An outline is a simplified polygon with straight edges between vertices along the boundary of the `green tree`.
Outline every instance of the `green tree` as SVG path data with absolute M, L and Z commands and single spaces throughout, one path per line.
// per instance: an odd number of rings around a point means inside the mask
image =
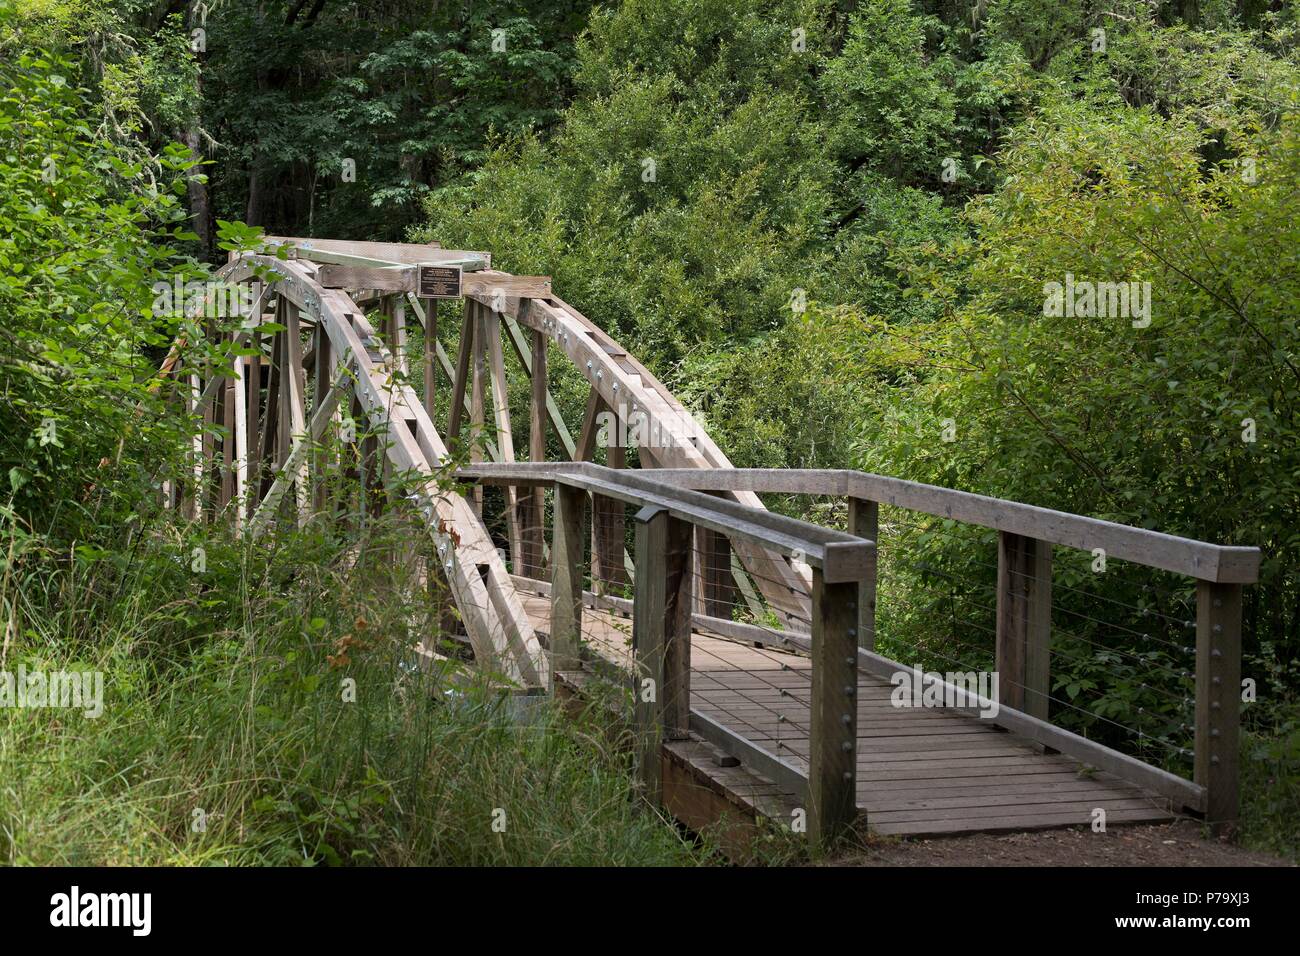
M 0 184 L 0 308 L 6 316 L 0 334 L 0 485 L 4 507 L 32 529 L 85 539 L 101 526 L 119 523 L 149 492 L 148 474 L 168 461 L 182 432 L 178 416 L 168 414 L 167 391 L 154 392 L 158 364 L 179 329 L 175 315 L 155 313 L 153 283 L 161 277 L 193 276 L 192 265 L 174 251 L 183 234 L 185 177 L 191 165 L 182 148 L 174 147 L 156 159 L 165 180 L 150 182 L 145 166 L 93 128 L 95 109 L 77 80 L 76 63 L 54 53 L 34 51 L 0 58 Z M 0 11 L 0 33 L 8 29 L 7 15 Z

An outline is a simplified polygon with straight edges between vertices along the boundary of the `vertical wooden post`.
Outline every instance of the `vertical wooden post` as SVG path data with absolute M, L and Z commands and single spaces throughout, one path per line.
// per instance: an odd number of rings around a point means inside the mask
M 552 688 L 555 672 L 575 667 L 580 662 L 579 645 L 581 635 L 583 566 L 586 495 L 584 491 L 556 482 L 551 553 L 552 568 L 550 669 Z
M 470 462 L 475 463 L 483 461 L 483 449 L 485 420 L 486 388 L 486 326 L 481 306 L 473 300 L 466 300 L 466 309 L 474 312 L 472 392 L 471 397 L 471 433 Z M 481 484 L 474 483 L 472 502 L 476 512 L 481 518 L 483 503 L 483 489 Z
M 1045 720 L 1049 717 L 1050 670 L 1051 585 L 1052 552 L 1050 543 L 1000 530 L 999 537 L 996 624 L 996 661 L 999 703 Z
M 405 375 L 408 371 L 407 355 L 406 305 L 404 295 L 391 297 L 390 302 L 392 341 L 392 351 L 397 368 Z
M 273 345 L 274 361 L 279 370 L 279 386 L 277 407 L 275 411 L 277 421 L 275 433 L 275 448 L 273 470 L 277 475 L 288 457 L 291 447 L 292 425 L 289 419 L 289 397 L 292 393 L 291 379 L 292 375 L 288 357 L 288 347 L 287 332 L 281 331 L 274 334 Z M 287 308 L 288 300 L 281 296 L 275 296 L 275 322 L 283 327 L 287 322 Z
M 423 369 L 424 393 L 424 405 L 432 423 L 436 423 L 435 415 L 437 382 L 436 376 L 437 358 L 437 299 L 421 299 L 425 317 Z
M 382 513 L 386 504 L 384 489 L 390 487 L 392 472 L 387 450 L 392 440 L 388 432 L 392 425 L 391 421 L 385 424 L 377 442 L 376 473 L 378 484 L 375 490 L 376 514 Z M 394 303 L 396 296 L 386 295 L 379 299 L 381 338 L 387 346 L 392 357 L 388 366 L 390 370 L 402 371 L 402 367 L 396 356 L 396 333 Z
M 450 440 L 459 441 L 464 412 L 466 390 L 470 374 L 471 356 L 475 336 L 474 307 L 473 300 L 466 300 L 463 307 L 464 312 L 458 347 L 458 352 L 449 413 L 448 435 Z
M 812 681 L 811 692 L 808 833 L 812 846 L 825 851 L 856 822 L 857 665 L 858 582 L 826 583 L 821 568 L 814 568 L 812 587 Z
M 689 733 L 690 701 L 690 631 L 692 604 L 692 526 L 671 516 L 666 509 L 649 505 L 639 510 L 635 520 L 635 563 L 636 585 L 633 616 L 633 643 L 636 662 L 634 691 L 638 781 L 651 803 L 658 806 L 662 800 L 661 742 L 686 738 Z
M 201 415 L 196 423 L 197 429 L 191 441 L 191 471 L 184 506 L 184 514 L 187 520 L 201 521 L 203 516 L 204 480 L 205 468 L 204 445 L 206 438 L 203 428 L 207 415 Z M 187 410 L 192 416 L 198 411 L 197 404 L 202 391 L 201 380 L 197 373 L 191 372 L 188 379 L 190 395 L 187 401 Z
M 733 619 L 734 589 L 731 585 L 731 544 L 725 535 L 704 527 L 696 527 L 696 544 L 700 565 L 698 573 L 700 593 L 697 605 L 702 614 L 729 620 Z
M 1241 623 L 1242 585 L 1197 581 L 1196 725 L 1195 730 L 1194 781 L 1207 789 L 1206 819 L 1216 836 L 1235 837 L 1238 817 L 1241 679 Z
M 488 369 L 491 380 L 494 418 L 499 457 L 502 462 L 514 462 L 515 458 L 509 403 L 508 385 L 505 373 L 500 314 L 490 308 L 482 307 L 481 313 L 486 344 Z M 510 558 L 517 572 L 521 567 L 522 538 L 521 527 L 523 520 L 518 503 L 518 488 L 508 484 L 504 489 Z
M 871 574 L 859 582 L 857 632 L 858 647 L 871 651 L 875 651 L 875 628 L 878 560 L 872 567 Z M 866 538 L 876 542 L 878 538 L 878 503 L 870 500 L 849 497 L 848 502 L 848 532 L 859 537 Z
M 547 436 L 546 431 L 546 402 L 548 389 L 547 338 L 543 332 L 534 329 L 532 336 L 531 389 L 529 447 L 529 459 L 533 462 L 546 461 Z M 523 575 L 540 579 L 543 573 L 544 509 L 544 487 L 539 485 L 523 492 L 527 506 L 523 532 Z
M 314 348 L 315 360 L 313 394 L 313 413 L 320 408 L 322 402 L 331 388 L 334 372 L 330 340 L 322 321 L 317 321 L 314 334 Z M 312 485 L 313 489 L 312 502 L 313 512 L 319 514 L 325 511 L 328 503 L 327 491 L 328 487 L 329 455 L 324 447 L 317 447 L 315 454 L 315 464 Z
M 220 507 L 223 509 L 231 503 L 235 496 L 235 445 L 237 433 L 235 391 L 239 382 L 238 377 L 224 379 L 219 391 L 222 401 L 221 422 L 225 430 L 222 442 L 222 464 L 220 494 Z
M 234 484 L 233 488 L 234 514 L 234 526 L 236 535 L 242 534 L 247 510 L 250 499 L 248 465 L 248 412 L 247 401 L 248 361 L 245 357 L 237 356 L 234 361 L 235 378 L 232 384 L 233 412 L 229 423 L 234 443 Z
M 273 333 L 270 338 L 270 354 L 267 367 L 266 399 L 263 408 L 259 440 L 258 465 L 259 483 L 258 498 L 263 497 L 273 482 L 278 466 L 276 455 L 278 447 L 280 398 L 282 364 L 280 358 L 280 336 Z
M 247 462 L 246 515 L 251 518 L 260 500 L 260 430 L 262 367 L 260 345 L 260 334 L 254 324 L 249 333 L 249 345 L 258 352 L 248 358 L 247 378 L 246 431 Z M 260 315 L 252 315 L 249 319 L 250 324 L 260 321 Z M 254 298 L 260 293 L 259 286 L 254 284 Z
M 284 348 L 281 354 L 285 362 L 282 394 L 286 403 L 284 422 L 286 426 L 285 443 L 285 462 L 294 447 L 311 438 L 307 435 L 306 416 L 305 371 L 303 363 L 301 331 L 298 306 L 283 298 Z M 299 528 L 306 524 L 308 512 L 308 462 L 304 459 L 295 468 L 295 505 Z

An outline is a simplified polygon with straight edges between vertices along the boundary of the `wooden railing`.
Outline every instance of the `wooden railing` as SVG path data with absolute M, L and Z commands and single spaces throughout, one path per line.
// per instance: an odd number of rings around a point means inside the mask
M 788 788 L 799 791 L 802 772 L 689 708 L 689 645 L 691 624 L 702 624 L 688 593 L 691 525 L 800 558 L 813 568 L 813 634 L 784 633 L 780 641 L 810 651 L 813 661 L 811 765 L 807 779 L 810 831 L 816 840 L 828 838 L 852 816 L 856 711 L 851 700 L 858 667 L 887 680 L 905 667 L 875 653 L 876 527 L 881 504 L 991 529 L 998 533 L 996 668 L 1000 676 L 996 724 L 1164 796 L 1181 807 L 1203 815 L 1218 833 L 1234 829 L 1238 806 L 1242 586 L 1256 581 L 1261 553 L 1255 548 L 1216 545 L 1054 510 L 855 471 L 739 469 L 616 470 L 585 463 L 477 465 L 458 473 L 463 480 L 514 486 L 552 485 L 556 488 L 552 565 L 552 658 L 558 671 L 576 661 L 582 605 L 582 523 L 587 493 L 637 505 L 633 642 L 639 668 L 655 689 L 654 700 L 637 707 L 638 723 L 670 740 L 691 728 Z M 1194 578 L 1197 588 L 1194 771 L 1191 781 L 1048 722 L 1052 550 L 1056 546 L 1079 549 Z M 849 533 L 828 530 L 705 493 L 737 491 L 836 496 L 849 499 Z M 657 785 L 658 761 L 645 753 L 642 774 L 652 794 Z
M 638 734 L 638 777 L 648 799 L 662 802 L 660 743 L 686 738 L 692 730 L 805 800 L 809 838 L 824 846 L 857 819 L 856 792 L 857 674 L 860 589 L 876 575 L 874 541 L 653 480 L 647 473 L 582 463 L 550 465 L 481 465 L 460 470 L 458 477 L 511 486 L 554 485 L 550 645 L 552 678 L 577 666 L 585 595 L 583 589 L 585 522 L 589 495 L 636 507 L 633 593 L 634 721 Z M 812 570 L 810 761 L 807 773 L 690 707 L 690 668 L 694 570 L 692 542 L 696 529 L 704 529 L 805 562 Z

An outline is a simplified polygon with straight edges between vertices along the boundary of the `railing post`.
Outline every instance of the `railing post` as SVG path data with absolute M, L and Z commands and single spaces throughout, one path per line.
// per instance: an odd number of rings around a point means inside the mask
M 858 646 L 869 651 L 875 651 L 875 622 L 878 560 L 870 575 L 859 582 L 857 632 Z M 878 503 L 869 500 L 851 497 L 848 501 L 848 533 L 877 542 L 878 534 Z
M 996 663 L 999 703 L 1047 721 L 1049 711 L 1052 547 L 1048 542 L 1000 530 L 998 554 L 998 583 L 996 617 Z
M 859 582 L 827 583 L 820 568 L 814 568 L 812 587 L 812 657 L 808 829 L 809 838 L 815 847 L 825 851 L 856 821 L 857 655 L 857 636 Z
M 532 341 L 529 461 L 539 463 L 546 461 L 546 401 L 548 393 L 547 347 L 548 338 L 542 331 L 534 331 Z M 524 550 L 521 572 L 528 577 L 541 578 L 544 572 L 544 489 L 540 484 L 530 489 L 524 489 L 521 498 L 527 505 L 523 531 Z
M 733 619 L 734 588 L 731 584 L 731 547 L 726 535 L 698 526 L 695 530 L 699 566 L 698 570 L 699 592 L 697 603 L 698 610 L 705 615 L 729 620 Z
M 647 798 L 656 806 L 662 802 L 661 743 L 666 740 L 685 739 L 689 733 L 690 705 L 690 630 L 692 606 L 692 526 L 671 516 L 667 510 L 656 506 L 645 506 L 635 517 L 635 581 L 633 623 L 633 644 L 636 663 L 634 693 L 637 740 L 637 776 Z
M 1241 684 L 1241 621 L 1242 585 L 1201 581 L 1197 585 L 1196 721 L 1195 728 L 1194 781 L 1206 788 L 1206 820 L 1216 836 L 1235 837 L 1238 816 L 1239 730 Z
M 580 661 L 579 644 L 581 634 L 583 563 L 586 492 L 556 481 L 555 490 L 551 557 L 552 575 L 550 652 L 551 656 L 550 678 L 553 690 L 555 672 L 576 667 Z

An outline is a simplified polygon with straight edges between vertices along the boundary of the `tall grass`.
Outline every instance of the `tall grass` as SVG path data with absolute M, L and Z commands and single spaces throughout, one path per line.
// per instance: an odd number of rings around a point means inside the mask
M 417 666 L 411 647 L 436 618 L 399 546 L 407 529 L 391 527 L 392 539 L 370 531 L 348 547 L 313 532 L 250 547 L 193 527 L 132 536 L 123 550 L 55 552 L 6 521 L 0 605 L 6 639 L 0 669 L 98 669 L 105 674 L 104 712 L 97 720 L 67 709 L 0 708 L 0 860 L 16 864 L 493 864 L 690 865 L 711 857 L 632 796 L 627 756 L 614 748 L 598 718 L 563 716 L 547 699 L 533 699 L 522 720 L 517 703 L 480 684 L 451 689 L 444 675 Z M 193 571 L 193 547 L 205 548 L 206 570 Z

